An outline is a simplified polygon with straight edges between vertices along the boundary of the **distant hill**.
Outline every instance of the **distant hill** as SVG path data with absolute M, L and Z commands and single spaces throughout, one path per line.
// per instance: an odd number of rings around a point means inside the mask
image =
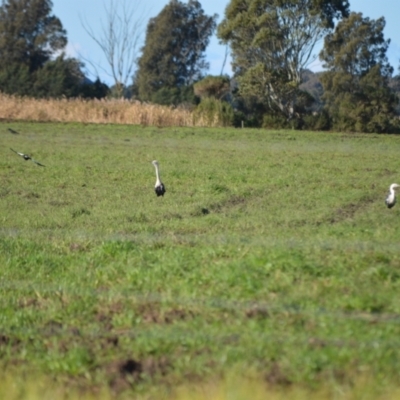
M 303 83 L 300 85 L 300 89 L 306 91 L 312 95 L 315 100 L 315 104 L 313 109 L 317 110 L 321 108 L 323 104 L 321 97 L 323 93 L 323 88 L 319 78 L 323 72 L 314 73 L 313 71 L 307 69 L 302 71 L 301 75 Z

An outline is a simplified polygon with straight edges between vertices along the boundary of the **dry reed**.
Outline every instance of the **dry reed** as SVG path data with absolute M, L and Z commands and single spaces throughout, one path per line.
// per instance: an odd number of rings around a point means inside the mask
M 194 119 L 191 111 L 181 108 L 175 108 L 136 101 L 109 99 L 105 100 L 65 99 L 36 99 L 3 94 L 0 93 L 0 118 L 8 120 L 19 120 L 49 122 L 68 122 L 99 123 L 130 124 L 146 126 L 161 126 L 165 127 L 172 126 L 190 127 L 195 126 L 211 126 L 203 117 Z

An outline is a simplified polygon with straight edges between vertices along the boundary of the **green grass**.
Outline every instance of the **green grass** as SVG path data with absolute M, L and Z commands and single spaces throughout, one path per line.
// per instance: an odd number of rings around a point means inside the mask
M 261 381 L 280 388 L 316 390 L 343 385 L 347 386 L 367 375 L 370 385 L 377 388 L 398 382 L 400 367 L 400 222 L 400 205 L 388 211 L 383 201 L 390 183 L 399 182 L 400 136 L 222 129 L 166 129 L 108 125 L 14 123 L 0 126 L 0 368 L 11 374 L 39 373 L 80 388 L 108 387 L 115 392 L 147 393 L 153 389 L 219 379 L 234 370 L 243 376 L 256 374 Z M 155 197 L 153 159 L 158 159 L 167 192 L 164 198 Z M 27 153 L 47 166 L 42 168 L 11 153 L 10 148 Z M 15 136 L 6 131 L 9 126 L 21 133 Z

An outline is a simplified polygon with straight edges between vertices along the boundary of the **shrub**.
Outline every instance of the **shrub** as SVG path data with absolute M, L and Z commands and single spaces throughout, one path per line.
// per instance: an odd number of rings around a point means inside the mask
M 287 119 L 284 115 L 280 114 L 265 114 L 263 117 L 262 127 L 264 128 L 271 129 L 284 129 L 289 127 L 289 125 Z
M 331 127 L 331 122 L 330 118 L 328 114 L 325 110 L 312 114 L 308 114 L 303 117 L 303 120 L 304 124 L 303 129 L 319 131 L 329 130 Z
M 221 100 L 225 96 L 229 93 L 230 89 L 230 81 L 229 77 L 225 76 L 212 76 L 210 75 L 194 84 L 194 91 L 195 95 L 201 98 L 206 98 L 210 97 Z
M 211 98 L 204 98 L 200 103 L 195 110 L 193 117 L 196 125 L 199 121 L 203 121 L 208 126 L 232 126 L 234 118 L 234 112 L 232 107 L 229 103 Z
M 193 91 L 193 86 L 187 86 L 171 88 L 164 86 L 156 92 L 152 94 L 151 98 L 151 102 L 161 105 L 172 105 L 176 106 L 182 104 L 197 104 L 198 100 Z

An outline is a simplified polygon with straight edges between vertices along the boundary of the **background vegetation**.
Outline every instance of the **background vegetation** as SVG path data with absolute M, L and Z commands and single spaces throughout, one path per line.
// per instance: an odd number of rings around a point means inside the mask
M 0 364 L 3 371 L 15 377 L 42 374 L 71 389 L 110 390 L 115 394 L 161 392 L 189 383 L 217 381 L 232 373 L 286 393 L 350 393 L 364 389 L 378 394 L 397 386 L 399 379 L 399 246 L 400 230 L 395 221 L 400 208 L 387 209 L 383 200 L 389 184 L 397 180 L 399 141 L 397 136 L 224 129 L 143 127 L 123 125 L 37 124 L 20 122 L 1 126 L 2 154 L 0 161 L 0 283 Z M 155 177 L 151 159 L 160 161 L 161 177 L 168 191 L 162 199 L 154 195 Z M 10 151 L 9 147 L 30 154 L 47 167 L 40 167 Z
M 137 101 L 183 108 L 193 112 L 194 118 L 214 125 L 313 130 L 331 130 L 351 132 L 400 133 L 399 76 L 393 76 L 395 68 L 389 64 L 386 54 L 390 39 L 383 36 L 385 18 L 374 20 L 352 10 L 348 0 L 290 0 L 283 3 L 278 0 L 230 0 L 219 26 L 216 15 L 207 16 L 197 0 L 182 1 L 170 0 L 156 17 L 150 19 L 144 33 L 145 17 L 126 1 L 116 2 L 112 0 L 105 4 L 106 22 L 99 34 L 83 23 L 87 33 L 104 53 L 108 67 L 97 65 L 98 69 L 107 70 L 114 83 L 110 88 L 98 79 L 93 82 L 85 76 L 85 66 L 81 60 L 66 57 L 64 52 L 67 41 L 67 33 L 58 17 L 52 14 L 52 2 L 48 0 L 5 0 L 0 7 L 0 28 L 4 33 L 0 41 L 0 91 L 7 94 L 40 98 L 128 98 Z M 226 46 L 232 57 L 233 76 L 209 76 L 205 53 L 211 36 L 216 29 L 218 37 Z M 317 55 L 323 63 L 324 70 L 316 74 L 306 69 Z M 315 51 L 315 44 L 323 40 L 325 45 L 318 56 Z M 144 45 L 138 50 L 142 35 L 144 39 Z

